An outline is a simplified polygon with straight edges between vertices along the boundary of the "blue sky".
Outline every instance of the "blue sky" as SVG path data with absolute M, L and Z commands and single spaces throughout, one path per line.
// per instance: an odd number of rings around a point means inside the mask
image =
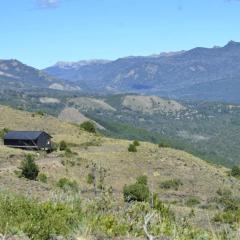
M 0 25 L 1 35 L 0 59 L 8 59 L 13 58 L 38 68 L 43 68 L 53 64 L 58 61 L 75 61 L 85 59 L 114 59 L 125 56 L 134 55 L 148 55 L 168 51 L 185 50 L 198 46 L 211 47 L 215 45 L 224 45 L 230 40 L 240 41 L 240 33 L 239 29 L 240 19 L 240 0 L 2 0 L 0 4 Z

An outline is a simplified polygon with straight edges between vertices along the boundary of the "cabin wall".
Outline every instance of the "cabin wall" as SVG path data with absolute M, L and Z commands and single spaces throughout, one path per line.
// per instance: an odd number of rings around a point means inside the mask
M 44 148 L 51 149 L 51 140 L 47 134 L 43 133 L 42 133 L 39 137 L 37 141 L 37 144 L 39 148 Z
M 29 146 L 33 146 L 33 147 L 37 145 L 37 142 L 33 140 L 28 140 L 12 139 L 5 139 L 4 141 L 4 145 L 20 147 Z

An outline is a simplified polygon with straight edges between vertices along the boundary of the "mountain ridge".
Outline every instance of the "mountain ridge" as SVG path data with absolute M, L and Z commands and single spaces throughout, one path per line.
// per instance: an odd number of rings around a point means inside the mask
M 228 97 L 223 94 L 223 97 L 217 95 L 211 87 L 210 92 L 212 93 L 206 96 L 207 99 L 203 99 L 199 96 L 201 92 L 198 91 L 198 84 L 215 82 L 218 88 L 218 81 L 226 80 L 226 84 L 230 89 L 231 101 L 240 102 L 240 97 L 235 93 L 236 87 L 240 90 L 240 43 L 231 41 L 223 47 L 218 47 L 208 48 L 198 47 L 187 51 L 183 51 L 175 53 L 154 55 L 150 56 L 133 56 L 124 58 L 120 58 L 116 60 L 97 64 L 89 64 L 76 68 L 61 69 L 56 66 L 50 67 L 43 70 L 48 74 L 65 79 L 67 81 L 72 81 L 86 91 L 95 92 L 102 91 L 108 93 L 125 93 L 130 92 L 151 95 L 157 95 L 170 98 L 187 99 L 189 88 L 198 93 L 191 95 L 191 99 L 198 100 L 228 101 Z M 208 92 L 208 88 L 203 89 Z M 223 89 L 220 93 L 224 93 Z

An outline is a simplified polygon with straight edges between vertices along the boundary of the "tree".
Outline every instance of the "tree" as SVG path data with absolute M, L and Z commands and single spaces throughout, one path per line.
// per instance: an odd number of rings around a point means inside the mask
M 7 132 L 8 133 L 10 130 L 7 128 L 3 128 L 5 129 L 0 130 L 0 137 L 2 140 L 5 136 Z
M 128 151 L 131 152 L 137 152 L 137 149 L 135 145 L 134 144 L 130 144 L 128 148 Z
M 38 176 L 39 172 L 39 169 L 37 165 L 34 160 L 34 157 L 30 154 L 29 153 L 23 161 L 22 161 L 20 169 L 22 170 L 21 175 L 26 178 L 30 180 L 36 180 Z
M 67 143 L 63 140 L 59 143 L 59 147 L 60 151 L 63 151 L 67 149 L 68 148 Z
M 231 175 L 234 177 L 240 177 L 240 167 L 237 166 L 233 166 L 231 171 Z
M 140 144 L 138 140 L 134 140 L 133 143 L 133 145 L 138 146 L 140 146 Z
M 92 133 L 96 133 L 96 129 L 94 123 L 93 123 L 90 121 L 87 121 L 83 122 L 80 126 L 80 128 L 88 132 Z

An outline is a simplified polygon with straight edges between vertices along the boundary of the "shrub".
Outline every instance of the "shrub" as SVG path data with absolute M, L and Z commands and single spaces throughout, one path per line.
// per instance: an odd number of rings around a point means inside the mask
M 36 114 L 40 116 L 44 116 L 44 112 L 40 110 L 39 110 L 34 114 Z
M 52 151 L 57 151 L 59 147 L 59 144 L 54 142 L 52 144 Z
M 45 183 L 47 183 L 47 175 L 43 173 L 40 173 L 37 178 L 38 181 Z
M 5 128 L 1 130 L 0 133 L 0 138 L 3 139 L 6 134 L 7 133 L 11 130 L 7 128 Z
M 181 185 L 182 185 L 184 184 L 180 181 L 182 180 L 176 179 L 170 179 L 172 180 L 168 180 L 160 183 L 160 187 L 164 189 L 171 189 L 178 190 Z
M 240 167 L 237 166 L 233 166 L 231 172 L 231 176 L 236 177 L 240 177 Z
M 140 201 L 138 202 L 148 201 L 149 197 L 149 190 L 148 186 L 147 186 L 143 184 L 134 183 L 136 184 L 129 185 L 125 185 L 123 190 L 124 198 L 125 202 Z
M 174 213 L 170 211 L 170 208 L 165 206 L 163 202 L 161 201 L 156 193 L 154 193 L 153 196 L 153 208 L 156 210 L 161 212 L 161 216 L 164 218 L 176 219 L 175 218 L 175 217 Z
M 137 178 L 137 183 L 139 184 L 148 185 L 147 175 L 146 177 L 146 175 L 142 175 Z
M 63 140 L 61 141 L 60 141 L 59 145 L 59 149 L 60 151 L 64 151 L 68 148 L 67 143 Z
M 218 198 L 218 203 L 220 204 L 224 207 L 224 211 L 235 211 L 239 210 L 239 209 L 240 204 L 239 199 L 236 199 L 234 198 L 230 195 L 226 196 L 224 196 L 219 199 Z
M 24 160 L 22 162 L 20 168 L 22 172 L 21 173 L 22 176 L 30 180 L 36 180 L 38 176 L 39 170 L 38 166 L 37 165 L 34 160 L 34 157 L 30 154 L 28 154 Z
M 160 148 L 169 148 L 170 146 L 170 144 L 166 142 L 162 141 L 158 144 L 159 149 Z
M 143 175 L 142 175 L 138 177 L 136 183 L 131 185 L 125 185 L 123 189 L 124 200 L 127 202 L 136 201 L 142 202 L 143 201 L 148 201 L 150 192 L 147 184 L 147 176 Z
M 74 155 L 74 154 L 70 148 L 68 147 L 66 147 L 65 150 L 65 155 L 66 157 L 70 157 L 70 156 Z
M 10 235 L 13 231 L 23 233 L 27 235 L 29 239 L 40 240 L 46 240 L 51 239 L 51 236 L 54 235 L 68 236 L 72 232 L 79 222 L 79 218 L 76 214 L 81 214 L 79 209 L 79 212 L 74 212 L 72 207 L 62 203 L 56 203 L 48 202 L 40 203 L 34 200 L 31 200 L 24 197 L 20 197 L 3 194 L 1 192 L 0 197 L 0 232 L 5 233 Z
M 223 188 L 219 188 L 216 192 L 219 196 L 224 197 L 228 197 L 232 196 L 232 191 L 229 189 Z
M 230 211 L 226 211 L 228 212 L 218 213 L 216 214 L 213 219 L 216 222 L 218 222 L 232 224 L 238 222 L 240 220 L 239 215 L 240 217 L 239 213 L 235 214 L 237 213 Z
M 186 205 L 189 207 L 192 207 L 196 205 L 200 204 L 199 198 L 198 200 L 196 197 L 191 197 L 186 201 Z
M 134 144 L 130 144 L 128 148 L 128 151 L 131 152 L 137 152 L 137 149 L 135 145 Z
M 80 126 L 80 128 L 88 132 L 92 133 L 96 133 L 96 129 L 94 123 L 93 123 L 90 121 L 87 121 L 83 122 Z
M 134 146 L 140 146 L 140 144 L 138 140 L 134 140 L 133 143 Z
M 58 181 L 57 186 L 59 187 L 65 191 L 71 190 L 76 191 L 78 191 L 78 186 L 76 181 L 72 181 L 66 178 L 62 178 Z
M 90 172 L 87 176 L 87 183 L 89 184 L 93 184 L 94 180 L 94 175 L 91 173 Z

